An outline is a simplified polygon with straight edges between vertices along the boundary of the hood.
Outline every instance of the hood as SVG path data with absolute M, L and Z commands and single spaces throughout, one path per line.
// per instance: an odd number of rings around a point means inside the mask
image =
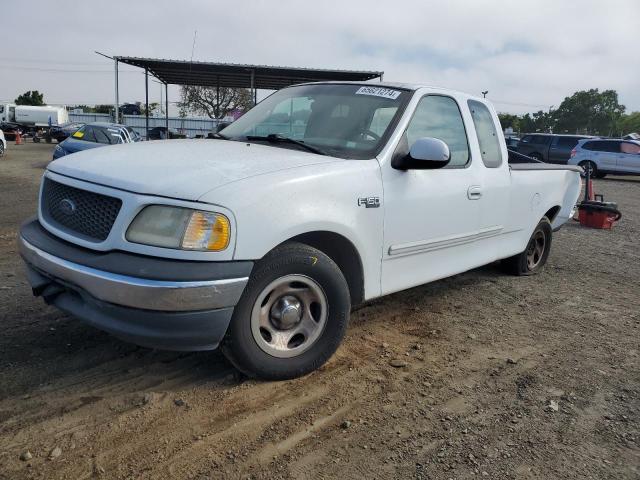
M 73 153 L 85 150 L 109 146 L 104 144 L 92 142 L 77 140 L 71 137 L 67 137 L 65 140 L 60 143 L 61 148 L 62 148 L 68 153 Z
M 74 178 L 141 194 L 157 195 L 195 201 L 208 192 L 223 185 L 250 177 L 303 166 L 340 161 L 340 159 L 290 149 L 232 141 L 203 139 L 199 140 L 169 140 L 107 146 L 73 154 L 50 163 L 47 170 Z

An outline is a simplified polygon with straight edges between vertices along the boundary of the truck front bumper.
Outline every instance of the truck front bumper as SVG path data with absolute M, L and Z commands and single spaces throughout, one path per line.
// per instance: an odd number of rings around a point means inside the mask
M 21 226 L 18 249 L 26 263 L 28 278 L 35 295 L 43 297 L 46 302 L 96 327 L 128 341 L 145 346 L 173 350 L 208 350 L 216 348 L 224 336 L 235 306 L 243 292 L 253 265 L 253 262 L 196 262 L 163 259 L 120 252 L 95 252 L 66 242 L 50 234 L 34 219 Z

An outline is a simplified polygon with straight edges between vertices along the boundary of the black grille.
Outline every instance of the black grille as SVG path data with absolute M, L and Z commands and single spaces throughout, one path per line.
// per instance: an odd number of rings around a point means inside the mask
M 80 234 L 94 240 L 102 241 L 107 238 L 121 207 L 122 203 L 120 199 L 68 186 L 45 178 L 42 195 L 41 206 L 43 215 L 46 220 L 54 225 Z

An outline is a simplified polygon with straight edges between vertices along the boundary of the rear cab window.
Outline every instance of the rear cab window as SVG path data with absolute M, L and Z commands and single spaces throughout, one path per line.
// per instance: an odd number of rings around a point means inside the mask
M 492 114 L 484 104 L 475 100 L 469 100 L 468 104 L 471 114 L 478 139 L 482 161 L 487 168 L 498 168 L 503 162 L 502 151 L 500 143 Z
M 571 149 L 575 147 L 580 139 L 579 137 L 554 137 L 553 139 L 552 146 L 565 149 Z
M 532 138 L 531 143 L 537 144 L 540 145 L 549 145 L 550 141 L 552 137 L 551 137 L 547 135 L 532 135 Z

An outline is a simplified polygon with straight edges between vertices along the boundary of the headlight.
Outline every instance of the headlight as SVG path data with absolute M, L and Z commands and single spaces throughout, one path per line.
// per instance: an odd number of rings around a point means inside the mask
M 167 248 L 208 251 L 218 251 L 223 250 L 228 246 L 230 238 L 230 223 L 226 216 L 213 212 L 201 211 L 178 207 L 151 205 L 143 209 L 135 218 L 127 230 L 126 239 L 131 242 Z

